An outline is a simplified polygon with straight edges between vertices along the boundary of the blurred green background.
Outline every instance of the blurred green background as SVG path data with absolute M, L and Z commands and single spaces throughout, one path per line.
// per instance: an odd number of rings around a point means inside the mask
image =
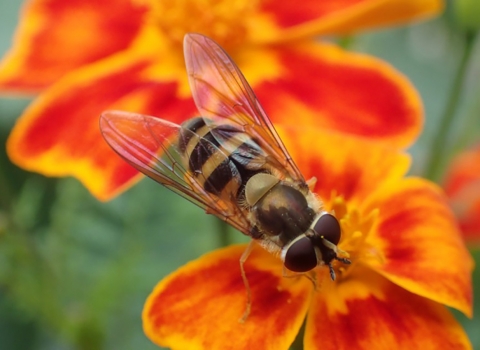
M 158 349 L 143 334 L 141 327 L 141 311 L 146 297 L 161 278 L 181 265 L 222 244 L 221 226 L 218 221 L 179 197 L 149 180 L 143 181 L 110 203 L 99 203 L 75 179 L 52 179 L 23 171 L 9 162 L 3 146 L 11 128 L 30 100 L 1 98 L 0 103 L 0 265 L 0 349 L 50 349 Z M 413 174 L 422 174 L 431 142 L 446 104 L 465 45 L 464 35 L 453 22 L 450 13 L 440 18 L 415 25 L 366 33 L 347 40 L 350 50 L 368 53 L 383 58 L 409 77 L 422 95 L 426 112 L 426 128 L 420 139 L 411 150 L 414 157 Z M 477 41 L 474 46 L 450 139 L 445 140 L 454 152 L 469 145 L 475 138 L 480 139 L 480 45 Z M 0 1 L 0 57 L 9 49 L 17 21 L 21 0 Z M 480 349 L 480 308 L 477 303 L 473 321 L 455 313 L 466 329 L 475 348 Z M 480 297 L 480 272 L 474 272 L 475 292 Z M 242 235 L 231 230 L 228 235 L 233 240 L 243 240 Z M 480 264 L 480 253 L 476 250 L 474 257 Z

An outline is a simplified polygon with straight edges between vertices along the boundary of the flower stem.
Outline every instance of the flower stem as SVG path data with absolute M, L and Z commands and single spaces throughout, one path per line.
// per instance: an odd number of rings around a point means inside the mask
M 296 337 L 289 350 L 303 350 L 304 346 L 303 347 L 305 332 L 305 321 L 304 321 Z
M 463 136 L 455 140 L 456 142 L 453 148 L 455 154 L 460 152 L 468 147 L 470 147 L 474 144 L 478 143 L 479 136 L 478 133 L 480 130 L 478 127 L 478 117 L 480 114 L 480 100 L 476 99 L 473 103 L 466 115 L 465 121 L 462 124 L 462 130 L 458 133 Z M 480 96 L 480 82 L 477 82 L 477 86 L 473 95 L 476 96 Z
M 447 160 L 450 147 L 448 140 L 449 133 L 451 132 L 456 110 L 458 105 L 466 76 L 468 66 L 475 40 L 475 32 L 467 32 L 465 35 L 465 44 L 462 56 L 455 77 L 445 109 L 440 121 L 438 132 L 434 136 L 429 149 L 429 157 L 425 169 L 425 177 L 437 182 L 440 181 L 443 174 L 442 169 Z
M 344 49 L 348 49 L 352 47 L 355 41 L 355 37 L 351 35 L 347 35 L 339 38 L 338 43 L 338 45 L 342 47 Z

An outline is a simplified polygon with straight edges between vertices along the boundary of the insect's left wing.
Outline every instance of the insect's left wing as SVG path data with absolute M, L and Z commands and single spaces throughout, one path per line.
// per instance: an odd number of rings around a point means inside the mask
M 102 114 L 100 120 L 100 128 L 103 136 L 112 149 L 131 165 L 144 174 L 204 209 L 210 214 L 213 214 L 227 222 L 245 234 L 250 234 L 250 225 L 243 210 L 235 200 L 224 200 L 204 190 L 202 184 L 185 167 L 182 153 L 178 150 L 177 140 L 181 126 L 155 117 L 119 111 L 107 111 Z

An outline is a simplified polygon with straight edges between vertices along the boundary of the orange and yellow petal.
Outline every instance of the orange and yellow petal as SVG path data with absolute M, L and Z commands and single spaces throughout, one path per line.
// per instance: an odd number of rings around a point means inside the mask
M 8 143 L 8 153 L 12 160 L 23 168 L 52 176 L 72 175 L 80 179 L 91 192 L 100 199 L 108 199 L 129 184 L 135 173 L 107 148 L 98 131 L 97 119 L 101 112 L 108 109 L 124 110 L 157 116 L 178 123 L 195 114 L 196 110 L 188 93 L 187 78 L 179 54 L 168 55 L 159 47 L 159 56 L 152 55 L 148 50 L 131 50 L 76 70 L 59 81 L 30 106 L 15 126 Z M 363 56 L 351 57 L 355 63 L 347 63 L 351 55 L 329 46 L 313 46 L 307 45 L 298 50 L 274 50 L 252 51 L 262 58 L 280 57 L 280 71 L 284 70 L 284 78 L 269 79 L 274 72 L 255 70 L 241 58 L 239 64 L 245 64 L 247 76 L 251 76 L 254 89 L 275 123 L 294 124 L 309 127 L 319 126 L 361 136 L 388 141 L 390 145 L 405 146 L 415 137 L 422 123 L 420 103 L 415 92 L 399 75 L 389 68 L 371 68 L 379 63 Z M 370 94 L 380 94 L 390 88 L 391 99 L 381 107 L 359 87 L 347 95 L 345 87 L 370 80 Z M 327 75 L 334 65 L 328 63 L 336 58 L 340 61 L 335 74 Z M 311 72 L 324 69 L 325 73 L 309 78 Z M 384 114 L 392 115 L 392 121 L 385 122 Z M 300 57 L 308 52 L 313 59 L 304 59 Z M 156 37 L 145 34 L 145 40 Z M 322 56 L 328 62 L 320 64 Z M 383 86 L 381 90 L 376 90 L 375 86 Z M 357 75 L 357 80 L 348 78 Z
M 385 147 L 375 142 L 325 130 L 309 128 L 300 124 L 298 128 L 278 126 L 277 130 L 282 137 L 285 145 L 306 179 L 316 177 L 317 182 L 314 190 L 327 205 L 333 194 L 341 196 L 352 206 L 360 206 L 383 182 L 398 181 L 407 173 L 410 163 L 410 158 L 407 154 Z
M 394 25 L 435 15 L 443 9 L 445 1 L 439 0 L 355 0 L 321 1 L 309 0 L 293 5 L 289 2 L 280 2 L 272 0 L 262 1 L 261 11 L 271 14 L 275 25 L 285 29 L 277 40 L 290 40 L 322 34 L 347 34 L 379 26 Z
M 269 72 L 275 64 L 262 65 L 262 61 L 256 61 L 256 71 L 241 56 L 238 63 L 248 79 L 253 82 L 253 88 L 260 102 L 274 123 L 286 125 L 301 125 L 334 130 L 350 134 L 387 142 L 390 147 L 406 147 L 416 139 L 423 126 L 423 108 L 419 95 L 408 79 L 385 62 L 366 55 L 350 53 L 333 45 L 309 43 L 270 50 L 276 59 L 277 75 Z M 267 75 L 265 80 L 257 81 L 263 74 Z M 267 73 L 262 73 L 263 67 Z
M 258 246 L 256 246 L 244 265 L 252 297 L 251 312 L 244 323 L 239 322 L 246 308 L 247 292 L 241 277 L 239 261 L 247 245 L 237 245 L 215 251 L 187 264 L 160 282 L 148 298 L 143 311 L 143 325 L 146 335 L 158 345 L 175 349 L 270 349 L 275 350 L 288 349 L 298 332 L 306 314 L 313 284 L 304 277 L 282 278 L 282 262 Z
M 455 308 L 470 316 L 472 315 L 472 296 L 471 275 L 473 268 L 473 261 L 461 238 L 455 219 L 441 190 L 434 184 L 419 178 L 408 178 L 402 181 L 392 182 L 378 187 L 377 191 L 371 194 L 360 209 L 364 214 L 378 209 L 378 220 L 367 240 L 375 250 L 369 258 L 362 259 L 363 262 L 399 286 L 411 292 L 435 301 Z
M 372 249 L 361 262 L 367 264 L 395 283 L 412 292 L 458 309 L 471 316 L 472 296 L 470 275 L 473 267 L 472 260 L 462 241 L 453 216 L 441 191 L 434 185 L 424 180 L 414 178 L 401 180 L 409 166 L 409 159 L 406 155 L 389 148 L 382 147 L 377 143 L 333 133 L 309 129 L 279 127 L 278 131 L 282 136 L 293 158 L 307 179 L 314 176 L 318 179 L 314 190 L 325 202 L 327 210 L 332 210 L 331 198 L 338 195 L 344 199 L 348 210 L 358 210 L 359 218 L 368 218 L 375 212 L 375 223 L 372 232 L 362 232 L 368 236 L 367 243 Z
M 475 148 L 465 151 L 456 157 L 450 167 L 444 185 L 451 206 L 459 222 L 460 228 L 467 243 L 480 245 L 480 145 Z
M 25 169 L 42 173 L 49 176 L 75 176 L 98 198 L 104 200 L 109 199 L 134 180 L 137 172 L 116 155 L 108 146 L 101 136 L 98 123 L 100 114 L 106 109 L 118 109 L 153 115 L 168 117 L 170 120 L 179 122 L 197 113 L 192 98 L 179 92 L 179 82 L 172 80 L 163 82 L 151 78 L 152 61 L 146 58 L 127 56 L 120 56 L 74 71 L 45 92 L 29 107 L 17 122 L 7 142 L 7 152 L 13 162 Z
M 69 1 L 53 0 L 30 0 L 24 6 L 20 23 L 14 38 L 14 45 L 0 64 L 0 90 L 16 92 L 37 92 L 49 86 L 63 75 L 71 70 L 123 50 L 129 46 L 142 27 L 146 9 L 140 2 L 133 2 L 129 0 L 104 0 L 94 1 L 73 0 Z
M 186 30 L 201 31 L 201 20 L 198 28 L 191 24 L 192 4 L 167 5 L 159 16 L 159 22 L 149 21 L 157 6 L 154 2 L 122 0 L 104 0 L 93 3 L 77 0 L 66 2 L 55 0 L 30 0 L 23 9 L 21 22 L 16 34 L 14 46 L 0 65 L 0 88 L 7 91 L 35 92 L 47 87 L 68 71 L 124 50 L 129 47 L 141 30 L 151 26 L 158 32 L 171 36 L 175 33 L 182 35 Z M 342 33 L 383 24 L 395 23 L 436 13 L 441 9 L 443 3 L 439 0 L 345 0 L 336 2 L 310 2 L 284 5 L 271 1 L 265 1 L 257 6 L 238 4 L 240 8 L 251 14 L 239 18 L 217 4 L 204 4 L 205 8 L 216 6 L 209 20 L 221 27 L 226 23 L 230 27 L 236 27 L 236 21 L 241 22 L 238 26 L 255 34 L 246 36 L 248 42 L 292 40 L 297 37 L 310 37 L 323 33 Z M 167 20 L 164 15 L 165 9 L 173 13 Z M 221 30 L 214 31 L 222 42 Z M 237 35 L 242 38 L 245 33 L 238 31 Z
M 310 350 L 343 350 L 356 349 L 360 350 L 409 349 L 471 349 L 471 345 L 464 331 L 445 306 L 411 293 L 394 284 L 372 271 L 360 268 L 346 279 L 336 283 L 325 283 L 319 291 L 315 293 L 307 320 L 304 344 L 304 348 Z

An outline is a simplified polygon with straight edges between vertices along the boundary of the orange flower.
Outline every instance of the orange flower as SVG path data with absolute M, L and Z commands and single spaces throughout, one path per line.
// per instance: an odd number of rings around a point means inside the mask
M 285 124 L 300 122 L 376 139 L 387 140 L 392 146 L 403 147 L 411 143 L 420 130 L 422 122 L 422 107 L 416 92 L 405 78 L 385 63 L 367 56 L 349 53 L 334 46 L 307 39 L 319 34 L 346 33 L 386 24 L 394 24 L 435 14 L 443 8 L 442 0 L 357 0 L 284 2 L 272 1 L 213 1 L 108 0 L 90 1 L 30 0 L 24 7 L 14 46 L 0 64 L 0 89 L 5 92 L 42 92 L 20 118 L 10 136 L 7 146 L 10 158 L 22 168 L 52 176 L 75 176 L 98 198 L 107 200 L 138 179 L 137 172 L 116 157 L 103 141 L 98 130 L 98 116 L 103 110 L 118 109 L 159 116 L 178 123 L 196 113 L 190 94 L 184 69 L 180 42 L 186 32 L 196 31 L 209 35 L 232 54 L 274 121 Z
M 471 317 L 472 311 L 471 273 L 473 262 L 462 242 L 455 220 L 440 189 L 432 183 L 417 177 L 404 177 L 410 162 L 407 155 L 373 142 L 312 128 L 277 127 L 278 131 L 306 178 L 316 176 L 318 180 L 315 192 L 325 200 L 326 210 L 334 210 L 342 228 L 342 238 L 338 247 L 349 254 L 352 265 L 336 264 L 337 280 L 330 281 L 327 268 L 316 268 L 318 287 L 314 289 L 311 281 L 303 277 L 283 278 L 282 262 L 261 248 L 255 249 L 244 265 L 252 294 L 251 314 L 244 324 L 237 322 L 246 308 L 246 292 L 240 273 L 239 260 L 246 246 L 239 245 L 217 250 L 189 263 L 160 282 L 149 297 L 143 311 L 144 331 L 156 344 L 174 349 L 288 349 L 306 317 L 304 349 L 406 349 L 411 348 L 434 349 L 467 349 L 472 348 L 465 333 L 445 306 L 456 308 Z
M 446 192 L 450 200 L 451 205 L 457 217 L 463 235 L 467 242 L 474 245 L 480 245 L 480 144 L 475 147 L 462 153 L 455 158 L 450 167 L 444 186 Z

